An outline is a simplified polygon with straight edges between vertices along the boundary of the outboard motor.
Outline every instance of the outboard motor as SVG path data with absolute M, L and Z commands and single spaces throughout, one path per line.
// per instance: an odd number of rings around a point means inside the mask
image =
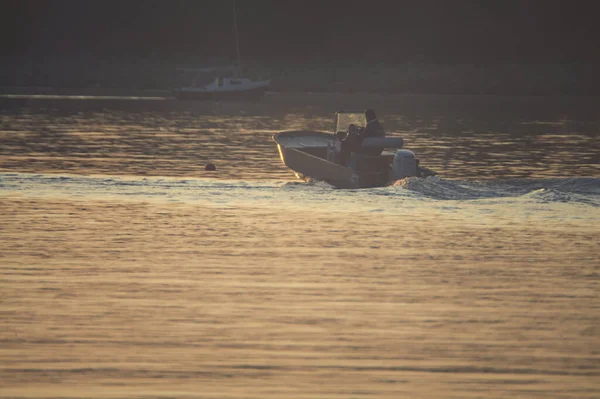
M 417 167 L 414 153 L 411 150 L 401 149 L 396 152 L 393 159 L 391 177 L 391 181 L 394 181 L 402 179 L 406 177 L 417 176 Z

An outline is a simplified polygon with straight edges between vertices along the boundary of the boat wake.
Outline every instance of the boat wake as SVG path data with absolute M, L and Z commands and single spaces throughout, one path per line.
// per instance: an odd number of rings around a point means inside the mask
M 276 204 L 280 205 L 325 207 L 331 205 L 338 209 L 355 208 L 366 209 L 374 205 L 392 212 L 400 203 L 424 205 L 430 201 L 481 202 L 504 204 L 517 201 L 524 204 L 562 203 L 569 204 L 582 204 L 600 208 L 600 178 L 536 179 L 520 179 L 489 181 L 472 181 L 446 180 L 436 176 L 424 178 L 411 177 L 397 181 L 392 186 L 366 189 L 339 190 L 324 182 L 316 181 L 300 182 L 228 180 L 143 177 L 94 176 L 0 173 L 0 193 L 37 196 L 44 195 L 77 198 L 103 199 L 114 198 L 190 203 L 236 204 L 241 203 L 252 205 Z
M 440 200 L 475 200 L 514 197 L 520 197 L 541 203 L 562 202 L 583 203 L 594 206 L 600 206 L 600 179 L 596 178 L 539 179 L 514 179 L 482 182 L 474 181 L 445 180 L 436 176 L 425 178 L 412 177 L 396 181 L 392 187 L 405 189 L 431 199 Z
M 310 178 L 307 178 L 309 179 L 303 182 L 290 182 L 286 183 L 287 186 L 297 184 L 303 187 L 312 187 L 328 189 L 336 189 L 334 186 L 324 181 L 319 180 Z

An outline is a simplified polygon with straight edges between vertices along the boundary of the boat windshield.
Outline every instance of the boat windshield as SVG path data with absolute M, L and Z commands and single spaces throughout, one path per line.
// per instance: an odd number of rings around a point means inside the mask
M 364 112 L 336 112 L 336 128 L 335 132 L 346 131 L 348 130 L 348 127 L 351 123 L 360 127 L 364 127 L 366 122 L 365 116 Z

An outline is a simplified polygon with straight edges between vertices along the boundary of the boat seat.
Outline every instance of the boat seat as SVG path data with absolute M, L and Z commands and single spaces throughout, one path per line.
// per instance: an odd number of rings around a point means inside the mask
M 401 148 L 403 145 L 403 139 L 399 137 L 369 137 L 364 139 L 361 145 L 362 148 Z

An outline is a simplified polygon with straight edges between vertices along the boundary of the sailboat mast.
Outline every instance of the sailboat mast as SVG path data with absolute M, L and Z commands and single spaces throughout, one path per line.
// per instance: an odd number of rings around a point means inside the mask
M 239 78 L 241 66 L 241 59 L 239 45 L 239 41 L 237 23 L 237 22 L 236 4 L 234 0 L 233 4 L 234 24 L 234 33 L 236 45 L 237 59 L 237 66 L 236 70 Z

